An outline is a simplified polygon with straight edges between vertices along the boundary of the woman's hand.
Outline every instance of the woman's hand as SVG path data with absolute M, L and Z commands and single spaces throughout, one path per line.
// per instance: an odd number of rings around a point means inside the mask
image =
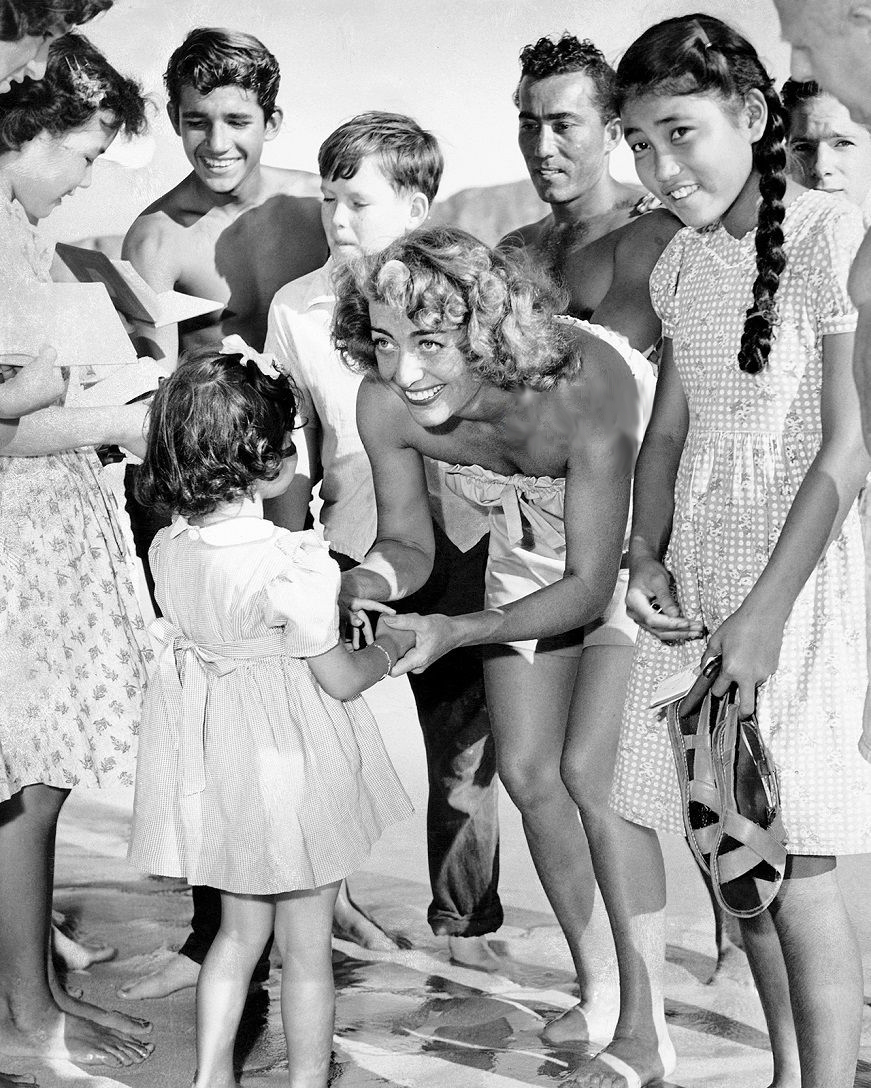
M 739 692 L 739 713 L 741 717 L 748 717 L 755 712 L 756 689 L 777 670 L 784 631 L 783 623 L 771 615 L 757 612 L 745 602 L 727 619 L 723 622 L 710 638 L 702 660 L 703 667 L 712 657 L 720 655 L 722 659 L 718 676 L 712 688 L 712 693 L 717 697 L 725 696 L 732 684 L 737 684 Z
M 460 644 L 458 628 L 454 618 L 439 614 L 422 615 L 413 613 L 384 618 L 379 624 L 396 631 L 410 631 L 416 636 L 414 645 L 395 666 L 391 672 L 391 676 L 399 676 L 409 672 L 419 673 L 424 671 L 427 667 Z
M 672 592 L 672 581 L 669 572 L 661 562 L 652 558 L 638 559 L 630 563 L 630 577 L 626 600 L 627 613 L 634 621 L 665 643 L 674 643 L 702 637 L 703 629 L 701 623 L 684 618 Z

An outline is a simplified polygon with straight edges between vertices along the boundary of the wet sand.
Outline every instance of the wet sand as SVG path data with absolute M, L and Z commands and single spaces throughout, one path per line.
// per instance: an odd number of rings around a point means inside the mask
M 504 956 L 505 971 L 494 976 L 449 964 L 445 938 L 433 937 L 425 921 L 429 895 L 424 844 L 425 772 L 422 744 L 408 687 L 403 681 L 387 681 L 374 689 L 370 698 L 397 769 L 417 809 L 413 818 L 384 837 L 365 870 L 350 880 L 352 895 L 407 947 L 391 953 L 372 953 L 340 940 L 334 943 L 337 1013 L 334 1075 L 341 1088 L 504 1088 L 553 1085 L 580 1059 L 577 1052 L 544 1047 L 539 1036 L 545 1021 L 574 1003 L 571 960 L 530 863 L 517 812 L 502 794 L 502 891 L 506 923 L 491 943 Z M 164 999 L 131 1003 L 115 998 L 115 988 L 170 956 L 184 939 L 191 909 L 187 888 L 182 882 L 144 877 L 131 870 L 124 859 L 132 795 L 79 791 L 70 798 L 61 822 L 57 851 L 56 902 L 85 936 L 95 937 L 120 949 L 115 960 L 69 976 L 89 1000 L 153 1019 L 156 1050 L 148 1061 L 133 1069 L 78 1068 L 68 1063 L 1 1063 L 7 1071 L 35 1075 L 43 1088 L 187 1088 L 194 1070 L 194 990 L 186 990 Z M 743 964 L 710 984 L 715 964 L 712 917 L 704 888 L 684 843 L 669 837 L 664 841 L 669 881 L 667 1012 L 680 1063 L 665 1088 L 762 1088 L 770 1082 L 771 1062 L 760 1005 Z M 269 1088 L 287 1083 L 278 1001 L 280 970 L 274 966 L 268 985 L 250 999 L 237 1053 L 243 1088 Z M 840 863 L 841 880 L 861 938 L 867 991 L 871 993 L 871 859 L 862 857 Z M 871 1088 L 871 1006 L 866 1004 L 862 1053 L 855 1085 Z

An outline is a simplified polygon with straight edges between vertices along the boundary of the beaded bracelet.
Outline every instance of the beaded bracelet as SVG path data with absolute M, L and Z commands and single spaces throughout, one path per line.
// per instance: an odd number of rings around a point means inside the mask
M 371 646 L 378 649 L 384 654 L 387 662 L 387 667 L 384 673 L 379 677 L 379 681 L 383 679 L 390 674 L 394 665 L 393 659 L 385 647 L 376 641 L 372 641 Z

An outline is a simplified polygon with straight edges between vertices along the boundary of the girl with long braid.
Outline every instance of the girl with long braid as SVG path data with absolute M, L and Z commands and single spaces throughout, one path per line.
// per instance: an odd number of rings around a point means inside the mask
M 861 956 L 835 879 L 836 855 L 871 850 L 871 767 L 857 752 L 865 686 L 862 550 L 854 501 L 871 464 L 864 450 L 850 360 L 856 317 L 847 294 L 847 273 L 862 236 L 862 221 L 853 206 L 787 181 L 782 105 L 752 45 L 718 19 L 699 15 L 667 20 L 646 31 L 627 51 L 617 70 L 623 125 L 641 180 L 685 225 L 664 252 L 651 277 L 652 302 L 663 320 L 664 346 L 654 408 L 636 467 L 627 608 L 640 625 L 610 803 L 626 821 L 619 886 L 602 890 L 629 899 L 632 926 L 615 930 L 621 973 L 622 1015 L 611 1046 L 573 1076 L 573 1083 L 604 1088 L 635 1088 L 668 1073 L 673 1060 L 662 1013 L 664 874 L 655 829 L 684 833 L 681 799 L 664 716 L 649 706 L 663 678 L 719 658 L 714 696 L 737 691 L 741 718 L 754 713 L 779 775 L 787 855 L 785 880 L 767 910 L 740 923 L 765 1013 L 774 1060 L 773 1088 L 845 1088 L 853 1083 L 862 1011 Z M 764 905 L 752 868 L 746 881 L 713 871 L 730 906 L 748 910 Z

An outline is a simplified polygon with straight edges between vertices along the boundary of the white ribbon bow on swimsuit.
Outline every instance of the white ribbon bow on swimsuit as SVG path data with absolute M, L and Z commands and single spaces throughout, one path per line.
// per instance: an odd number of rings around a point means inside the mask
M 243 363 L 253 362 L 264 375 L 271 378 L 278 378 L 283 374 L 275 356 L 272 352 L 260 352 L 248 345 L 239 334 L 234 334 L 223 338 L 220 350 L 220 354 L 237 354 L 241 356 Z

